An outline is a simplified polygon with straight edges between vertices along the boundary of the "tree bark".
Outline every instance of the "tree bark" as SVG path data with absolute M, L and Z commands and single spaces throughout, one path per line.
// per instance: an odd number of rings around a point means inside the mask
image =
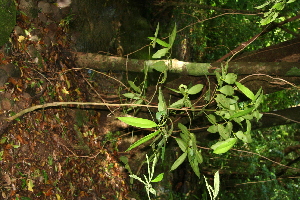
M 252 128 L 255 129 L 266 128 L 275 126 L 284 125 L 292 123 L 300 123 L 300 114 L 299 116 L 300 110 L 300 106 L 296 106 L 298 107 L 294 107 L 286 109 L 265 113 L 259 122 L 259 125 Z
M 86 68 L 90 68 L 102 71 L 120 71 L 139 72 L 143 72 L 145 66 L 149 66 L 149 72 L 151 72 L 156 68 L 152 65 L 159 61 L 159 60 L 146 60 L 128 59 L 120 57 L 108 56 L 92 53 L 73 52 L 73 53 L 76 58 L 76 63 L 79 67 Z M 271 76 L 300 76 L 300 63 L 270 63 L 248 62 L 230 62 L 229 64 L 228 71 L 240 75 L 263 74 L 267 74 Z M 210 75 L 214 75 L 215 69 L 221 69 L 221 63 L 195 63 L 179 61 L 175 59 L 170 60 L 172 61 L 164 60 L 160 60 L 164 62 L 168 68 L 168 72 L 173 73 L 178 73 L 184 75 L 201 76 Z

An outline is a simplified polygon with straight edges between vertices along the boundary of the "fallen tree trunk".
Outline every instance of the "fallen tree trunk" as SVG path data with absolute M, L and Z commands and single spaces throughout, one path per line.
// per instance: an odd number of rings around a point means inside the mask
M 90 68 L 102 71 L 120 71 L 139 72 L 143 72 L 145 66 L 149 66 L 149 72 L 153 71 L 154 67 L 153 64 L 159 61 L 163 61 L 168 67 L 168 71 L 171 73 L 177 73 L 185 75 L 201 76 L 208 75 L 214 75 L 214 71 L 219 68 L 221 68 L 221 63 L 194 63 L 179 61 L 175 59 L 169 60 L 148 60 L 128 59 L 120 57 L 108 56 L 92 53 L 73 52 L 76 62 L 77 66 L 84 68 Z M 273 76 L 300 76 L 300 63 L 287 63 L 283 62 L 275 63 L 270 62 L 266 63 L 256 62 L 230 62 L 229 65 L 228 71 L 240 75 L 265 74 Z

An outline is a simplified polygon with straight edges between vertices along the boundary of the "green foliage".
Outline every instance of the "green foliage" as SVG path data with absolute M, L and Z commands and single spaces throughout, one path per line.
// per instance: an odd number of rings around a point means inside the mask
M 278 16 L 280 12 L 281 11 L 285 8 L 286 4 L 292 3 L 296 1 L 297 0 L 288 0 L 290 1 L 282 0 L 269 0 L 267 1 L 261 5 L 256 7 L 257 9 L 261 9 L 266 7 L 270 5 L 270 4 L 274 4 L 273 5 L 269 10 L 269 11 L 264 13 L 264 20 L 263 18 L 260 22 L 261 25 L 266 25 L 274 21 Z
M 8 41 L 10 34 L 12 31 L 16 23 L 16 7 L 14 1 L 10 0 L 1 0 L 0 3 L 0 28 L 1 26 L 0 33 L 0 47 L 2 47 Z
M 184 152 L 173 164 L 170 170 L 174 170 L 182 164 L 186 158 L 187 157 L 192 168 L 196 175 L 200 178 L 199 164 L 203 163 L 203 159 L 201 154 L 201 150 L 198 150 L 196 143 L 196 138 L 194 134 L 189 132 L 187 128 L 183 124 L 179 123 L 178 126 L 180 128 L 181 132 L 180 134 L 181 138 L 176 138 L 176 141 L 181 150 Z
M 217 103 L 218 107 L 214 114 L 208 114 L 207 119 L 213 124 L 207 130 L 208 132 L 215 133 L 219 132 L 222 140 L 218 142 L 211 147 L 214 151 L 214 153 L 219 154 L 224 153 L 231 149 L 233 145 L 237 142 L 237 138 L 241 140 L 246 143 L 252 142 L 251 135 L 251 120 L 256 119 L 257 122 L 262 116 L 257 109 L 261 103 L 263 99 L 263 93 L 261 88 L 254 96 L 253 92 L 239 82 L 236 82 L 237 76 L 231 73 L 227 73 L 228 66 L 226 64 L 222 69 L 221 73 L 217 72 L 216 71 L 216 75 L 218 83 L 218 87 L 217 91 L 219 91 L 215 96 L 215 100 Z M 241 107 L 239 103 L 239 97 L 234 95 L 234 94 L 237 89 L 245 95 L 245 96 L 249 98 L 250 102 L 245 104 Z M 240 131 L 233 133 L 233 123 L 239 124 L 244 131 Z
M 139 181 L 145 185 L 145 188 L 149 199 L 151 199 L 150 197 L 150 193 L 154 195 L 156 195 L 156 190 L 153 188 L 151 183 L 156 182 L 160 182 L 163 178 L 164 173 L 162 173 L 156 176 L 156 178 L 153 178 L 155 170 L 155 167 L 157 163 L 157 156 L 155 155 L 153 160 L 152 163 L 151 170 L 150 167 L 150 163 L 151 163 L 147 155 L 146 156 L 146 160 L 148 167 L 148 176 L 147 178 L 144 174 L 144 180 L 136 175 L 133 174 L 129 175 L 130 177 L 135 179 Z
M 198 142 L 195 134 L 189 131 L 188 127 L 178 122 L 179 133 L 175 135 L 173 131 L 173 125 L 170 116 L 170 110 L 175 109 L 189 109 L 194 115 L 195 109 L 189 96 L 200 93 L 204 87 L 201 83 L 191 86 L 180 84 L 178 89 L 168 88 L 172 91 L 181 95 L 180 99 L 173 103 L 169 104 L 165 101 L 161 86 L 163 85 L 158 85 L 158 102 L 157 111 L 153 120 L 131 117 L 119 117 L 118 119 L 132 126 L 143 128 L 153 128 L 155 131 L 143 137 L 131 145 L 126 151 L 131 150 L 151 140 L 152 140 L 151 146 L 154 153 L 152 157 L 154 160 L 150 171 L 150 162 L 147 156 L 148 170 L 149 177 L 144 176 L 144 180 L 137 176 L 131 173 L 130 177 L 136 179 L 145 185 L 145 189 L 150 199 L 150 194 L 156 195 L 156 191 L 152 187 L 151 183 L 162 180 L 163 175 L 160 175 L 153 179 L 154 168 L 158 157 L 164 162 L 165 148 L 170 138 L 175 138 L 177 145 L 183 153 L 178 156 L 170 168 L 170 171 L 177 169 L 183 163 L 187 160 L 197 177 L 200 178 L 200 171 L 199 164 L 203 163 L 203 159 L 201 150 L 197 144 Z M 211 95 L 212 99 L 209 101 L 215 101 L 217 105 L 216 110 L 206 110 L 205 107 L 200 111 L 206 114 L 208 121 L 212 124 L 206 131 L 220 134 L 220 140 L 211 146 L 215 154 L 223 154 L 230 150 L 240 140 L 244 143 L 251 143 L 252 139 L 251 135 L 252 121 L 257 121 L 263 116 L 259 113 L 258 108 L 263 99 L 263 92 L 260 88 L 256 94 L 255 94 L 245 86 L 237 81 L 237 74 L 227 72 L 228 66 L 226 63 L 220 70 L 216 71 L 217 85 L 215 93 Z M 169 57 L 169 51 L 173 45 L 176 34 L 176 25 L 169 38 L 169 44 L 157 38 L 157 32 L 154 37 L 150 37 L 153 46 L 157 43 L 164 47 L 154 54 L 154 58 L 159 58 L 165 56 Z M 130 87 L 133 91 L 130 93 L 125 93 L 124 96 L 133 101 L 137 101 L 144 102 L 145 96 L 143 93 L 145 86 L 137 86 L 133 81 L 128 81 Z M 215 176 L 215 186 L 213 188 L 207 184 L 211 199 L 215 199 L 219 190 L 219 178 L 217 173 Z M 156 70 L 160 72 L 166 77 L 168 68 L 162 60 L 154 63 Z M 249 100 L 242 103 L 236 93 L 239 92 L 246 96 Z M 241 130 L 235 132 L 233 129 L 234 124 L 237 124 Z M 160 84 L 164 83 L 165 77 L 157 83 Z M 129 169 L 128 162 L 124 161 L 125 167 Z M 145 83 L 147 75 L 145 75 Z

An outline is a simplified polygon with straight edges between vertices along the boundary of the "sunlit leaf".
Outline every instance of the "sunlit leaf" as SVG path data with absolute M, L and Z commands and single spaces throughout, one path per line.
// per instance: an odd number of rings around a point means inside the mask
M 271 7 L 277 10 L 281 10 L 285 7 L 285 3 L 281 2 L 275 4 Z
M 187 93 L 192 95 L 195 94 L 199 93 L 203 88 L 203 84 L 197 84 L 193 86 L 188 90 L 188 92 Z
M 228 85 L 226 85 L 224 86 L 219 89 L 221 93 L 222 93 L 228 96 L 232 96 L 234 94 L 234 90 L 232 86 Z
M 152 182 L 159 182 L 163 179 L 164 173 L 160 173 L 156 178 L 151 181 Z
M 238 82 L 236 82 L 236 84 L 239 90 L 249 98 L 249 99 L 254 100 L 255 98 L 255 96 L 252 91 L 245 86 Z
M 223 83 L 222 77 L 220 73 L 218 71 L 214 72 L 216 73 L 216 77 L 218 82 L 219 87 L 222 87 Z
M 230 138 L 228 139 L 224 141 L 222 141 L 218 142 L 210 147 L 213 149 L 214 149 L 214 152 L 213 153 L 217 154 L 221 154 L 226 152 L 231 149 L 234 144 L 236 143 L 237 139 L 235 138 Z
M 263 8 L 271 3 L 271 1 L 266 1 L 265 3 L 259 6 L 258 6 L 254 8 L 259 9 Z
M 251 143 L 252 142 L 251 135 L 249 134 L 245 134 L 241 131 L 239 131 L 236 133 L 234 134 L 238 137 L 237 138 L 241 140 L 245 143 Z
M 228 98 L 227 98 L 222 94 L 217 94 L 216 98 L 215 99 L 220 107 L 227 108 L 228 110 L 230 106 L 230 102 Z
M 157 51 L 157 52 L 153 54 L 152 58 L 160 58 L 164 56 L 168 53 L 169 49 L 168 48 L 164 48 Z
M 187 156 L 187 152 L 186 152 L 182 154 L 173 164 L 171 168 L 171 171 L 177 169 L 178 167 L 179 166 L 183 163 Z
M 152 128 L 157 126 L 158 125 L 154 122 L 150 120 L 141 118 L 129 117 L 118 117 L 118 119 L 132 126 L 143 128 Z
M 167 67 L 164 61 L 157 61 L 159 62 L 155 62 L 152 66 L 152 68 L 153 68 L 158 71 L 161 72 L 163 72 L 167 70 Z
M 218 124 L 217 127 L 218 127 L 218 131 L 221 137 L 226 140 L 227 139 L 230 137 L 230 132 L 228 132 L 228 131 L 222 124 Z
M 225 80 L 224 81 L 229 84 L 234 84 L 237 78 L 237 75 L 233 73 L 228 73 L 227 75 L 226 73 Z
M 207 115 L 207 118 L 211 124 L 216 124 L 216 119 L 215 115 L 211 114 Z
M 158 131 L 156 131 L 142 138 L 134 143 L 135 144 L 130 145 L 130 146 L 126 151 L 126 152 L 129 151 L 134 148 L 137 147 L 142 144 L 146 142 L 154 137 L 160 133 L 159 129 Z
M 218 132 L 218 126 L 217 125 L 213 125 L 211 126 L 206 130 L 211 133 L 215 133 Z

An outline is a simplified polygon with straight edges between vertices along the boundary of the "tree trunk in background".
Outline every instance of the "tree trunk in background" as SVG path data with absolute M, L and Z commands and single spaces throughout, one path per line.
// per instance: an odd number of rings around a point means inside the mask
M 297 38 L 290 40 L 274 45 L 251 52 L 242 53 L 233 59 L 232 61 L 237 62 L 254 62 L 252 61 L 259 62 L 299 62 L 300 60 L 300 38 Z
M 300 123 L 300 114 L 299 116 L 300 110 L 300 106 L 296 107 L 292 107 L 287 109 L 284 109 L 267 113 L 265 113 L 259 122 L 258 126 L 253 127 L 253 129 L 267 128 L 270 127 L 274 126 L 283 125 L 294 123 Z

